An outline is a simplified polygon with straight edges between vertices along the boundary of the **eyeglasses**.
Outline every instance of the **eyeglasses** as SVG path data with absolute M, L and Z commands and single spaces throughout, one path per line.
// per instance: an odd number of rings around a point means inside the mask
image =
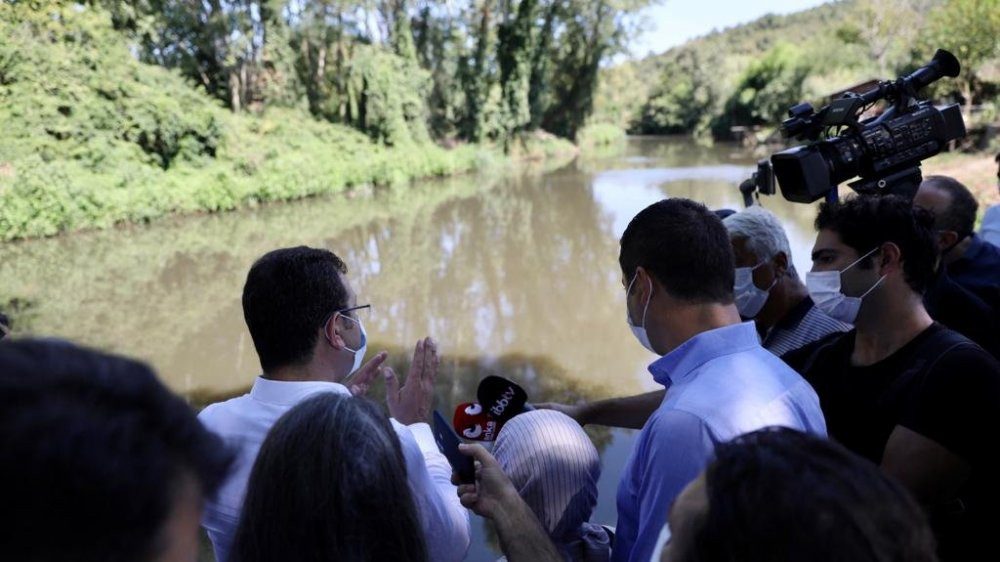
M 361 311 L 370 312 L 371 308 L 371 304 L 366 304 L 337 310 L 330 313 L 322 325 L 326 326 L 333 317 L 338 314 L 341 314 L 353 320 L 357 320 L 357 311 Z

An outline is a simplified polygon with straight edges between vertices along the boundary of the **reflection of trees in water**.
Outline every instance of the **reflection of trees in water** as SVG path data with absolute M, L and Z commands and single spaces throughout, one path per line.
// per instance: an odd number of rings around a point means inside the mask
M 251 212 L 185 219 L 149 227 L 87 233 L 61 238 L 0 246 L 0 272 L 4 294 L 38 302 L 31 327 L 36 335 L 58 336 L 148 359 L 173 383 L 184 377 L 215 377 L 232 371 L 235 360 L 227 360 L 245 333 L 238 299 L 249 265 L 262 254 L 277 247 L 304 244 L 319 246 L 343 230 L 360 223 L 386 220 L 390 216 L 410 216 L 410 221 L 451 199 L 474 196 L 484 187 L 468 178 L 422 184 L 419 188 L 381 190 L 373 197 L 316 199 L 267 207 Z M 190 362 L 187 356 L 201 356 L 208 364 Z
M 482 197 L 452 201 L 437 208 L 429 216 L 413 221 L 392 220 L 352 228 L 334 242 L 347 250 L 342 254 L 353 269 L 352 279 L 361 300 L 374 302 L 371 330 L 384 341 L 410 342 L 425 334 L 433 334 L 449 352 L 468 353 L 542 352 L 581 380 L 614 378 L 624 370 L 617 350 L 634 345 L 624 324 L 624 306 L 618 291 L 620 275 L 617 264 L 617 242 L 608 234 L 602 209 L 578 176 L 546 175 L 541 185 L 515 177 Z

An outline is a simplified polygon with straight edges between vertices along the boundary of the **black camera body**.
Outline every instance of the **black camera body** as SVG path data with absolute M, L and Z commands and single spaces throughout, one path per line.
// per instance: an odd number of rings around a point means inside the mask
M 921 182 L 920 161 L 937 154 L 951 141 L 965 136 L 965 126 L 958 104 L 938 107 L 914 97 L 918 90 L 944 76 L 956 77 L 960 70 L 959 62 L 948 51 L 938 50 L 930 63 L 907 76 L 893 81 L 884 81 L 872 90 L 859 94 L 850 92 L 816 112 L 807 102 L 789 109 L 789 118 L 782 123 L 782 136 L 813 142 L 772 154 L 769 167 L 762 161 L 755 176 L 740 186 L 747 202 L 754 190 L 766 194 L 774 193 L 772 172 L 785 199 L 793 202 L 810 203 L 824 197 L 836 197 L 837 184 L 855 177 L 860 178 L 848 185 L 857 192 L 864 194 L 892 194 L 912 198 Z M 893 104 L 880 115 L 863 121 L 858 119 L 868 107 L 883 99 Z M 821 134 L 836 127 L 840 133 L 818 141 Z

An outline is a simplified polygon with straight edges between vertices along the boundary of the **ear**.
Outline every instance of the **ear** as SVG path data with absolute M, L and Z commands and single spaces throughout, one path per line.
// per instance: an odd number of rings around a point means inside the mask
M 779 252 L 772 258 L 772 265 L 774 269 L 775 278 L 781 278 L 785 276 L 789 270 L 788 259 L 787 255 L 783 252 Z
M 948 248 L 955 245 L 959 241 L 959 236 L 957 232 L 951 231 L 938 231 L 937 235 L 938 239 L 939 248 Z
M 638 266 L 634 275 L 634 280 L 632 284 L 632 294 L 636 295 L 639 301 L 645 301 L 650 297 L 651 285 L 651 278 L 648 271 L 643 266 Z
M 342 336 L 343 328 L 340 321 L 340 313 L 335 313 L 321 329 L 321 337 L 330 345 L 335 349 L 343 349 L 345 346 L 345 342 Z
M 881 247 L 881 258 L 879 262 L 881 272 L 883 275 L 889 272 L 896 271 L 902 271 L 902 258 L 900 249 L 894 242 L 886 242 Z

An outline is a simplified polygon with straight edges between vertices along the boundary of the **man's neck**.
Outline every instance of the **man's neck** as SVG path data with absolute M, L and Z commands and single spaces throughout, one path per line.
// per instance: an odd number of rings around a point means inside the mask
M 264 373 L 262 377 L 273 380 L 291 382 L 321 381 L 326 382 L 341 382 L 335 374 L 332 369 L 325 369 L 314 363 L 309 363 L 304 365 L 288 366 L 281 367 Z
M 887 358 L 912 340 L 934 322 L 927 313 L 918 294 L 908 293 L 895 299 L 882 300 L 880 310 L 869 310 L 865 316 L 859 315 L 856 325 L 855 347 L 851 357 L 852 366 L 868 366 Z
M 783 290 L 772 292 L 771 298 L 778 300 L 773 307 L 765 306 L 764 310 L 754 319 L 760 333 L 764 335 L 784 318 L 808 296 L 808 289 L 795 277 L 790 275 L 782 281 Z
M 954 247 L 943 257 L 946 264 L 950 264 L 964 256 L 973 242 L 973 236 L 969 235 Z
M 734 304 L 705 304 L 689 305 L 677 307 L 667 315 L 669 328 L 660 331 L 664 335 L 655 347 L 659 349 L 665 349 L 664 354 L 668 353 L 699 334 L 716 329 L 742 322 Z

